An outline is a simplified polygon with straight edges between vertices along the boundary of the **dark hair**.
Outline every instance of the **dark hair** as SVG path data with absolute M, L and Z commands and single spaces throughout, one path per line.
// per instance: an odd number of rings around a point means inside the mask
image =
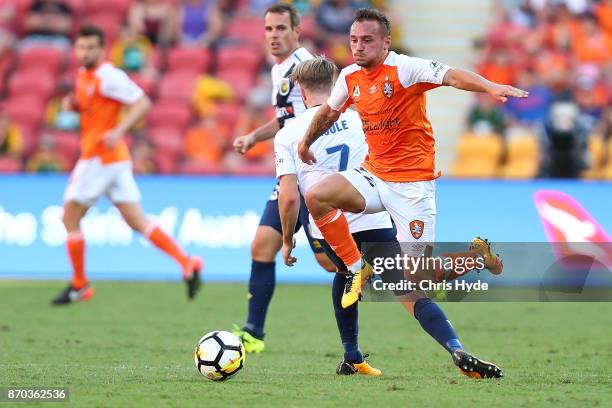
M 290 17 L 291 25 L 292 29 L 300 25 L 300 16 L 296 9 L 292 5 L 283 3 L 278 3 L 268 7 L 264 15 L 269 13 L 280 14 L 288 13 Z
M 80 27 L 77 38 L 84 37 L 97 37 L 101 46 L 104 46 L 105 40 L 105 35 L 103 31 L 99 27 L 89 24 Z
M 376 9 L 370 8 L 360 8 L 355 14 L 353 22 L 374 21 L 378 22 L 379 26 L 384 37 L 391 35 L 391 24 L 389 20 L 386 15 Z

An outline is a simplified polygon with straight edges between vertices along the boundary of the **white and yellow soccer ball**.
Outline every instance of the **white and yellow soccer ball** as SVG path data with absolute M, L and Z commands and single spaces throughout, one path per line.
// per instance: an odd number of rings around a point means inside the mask
M 195 363 L 196 367 L 201 374 L 207 378 L 214 381 L 224 381 L 234 376 L 243 368 L 245 360 L 246 353 L 243 345 L 238 337 L 231 333 L 226 331 L 214 331 L 204 335 L 198 342 L 195 349 Z

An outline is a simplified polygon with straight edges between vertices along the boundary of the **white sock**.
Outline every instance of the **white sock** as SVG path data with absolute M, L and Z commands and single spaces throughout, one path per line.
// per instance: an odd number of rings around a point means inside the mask
M 348 266 L 348 271 L 352 274 L 354 274 L 361 269 L 362 263 L 361 258 L 359 261 Z

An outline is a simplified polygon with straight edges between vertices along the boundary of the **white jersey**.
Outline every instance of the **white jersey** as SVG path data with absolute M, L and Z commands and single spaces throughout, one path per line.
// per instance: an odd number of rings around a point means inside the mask
M 301 193 L 305 194 L 312 186 L 331 174 L 358 167 L 362 164 L 368 150 L 358 113 L 352 110 L 348 110 L 340 115 L 339 119 L 317 140 L 312 144 L 311 149 L 317 161 L 314 165 L 307 165 L 300 160 L 297 150 L 299 141 L 302 139 L 319 107 L 311 107 L 278 132 L 275 138 L 275 157 L 277 178 L 289 174 L 296 174 Z M 389 228 L 393 227 L 387 211 L 374 214 L 358 214 L 345 212 L 351 233 L 367 230 Z M 315 223 L 311 220 L 310 226 L 312 236 L 319 239 L 323 238 Z
M 271 76 L 273 85 L 271 98 L 272 104 L 275 108 L 278 121 L 281 128 L 288 122 L 304 112 L 306 109 L 301 96 L 300 90 L 298 85 L 293 83 L 289 78 L 295 67 L 302 62 L 313 58 L 313 56 L 309 51 L 302 47 L 297 49 L 287 58 L 279 64 L 275 64 L 271 70 Z

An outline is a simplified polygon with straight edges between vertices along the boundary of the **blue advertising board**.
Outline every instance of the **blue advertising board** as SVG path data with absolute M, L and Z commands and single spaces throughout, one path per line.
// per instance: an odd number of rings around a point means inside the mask
M 220 177 L 140 176 L 137 181 L 142 192 L 145 211 L 191 253 L 202 256 L 206 262 L 205 279 L 213 281 L 247 281 L 250 269 L 250 245 L 259 221 L 259 217 L 275 183 L 272 177 Z M 540 189 L 559 190 L 572 195 L 608 230 L 612 230 L 612 183 L 571 181 L 465 181 L 442 179 L 437 182 L 437 203 L 436 240 L 465 242 L 478 235 L 499 242 L 545 242 L 546 238 L 533 201 L 533 194 Z M 66 176 L 0 175 L 0 278 L 49 279 L 66 279 L 71 275 L 64 245 L 66 235 L 61 221 L 62 209 L 62 194 L 67 180 Z M 81 225 L 87 241 L 86 266 L 91 279 L 166 280 L 179 280 L 180 273 L 176 264 L 127 227 L 113 207 L 103 198 L 88 214 Z M 295 252 L 299 262 L 292 268 L 285 267 L 279 257 L 277 270 L 279 282 L 297 282 L 320 283 L 330 281 L 331 276 L 318 267 L 301 232 Z

